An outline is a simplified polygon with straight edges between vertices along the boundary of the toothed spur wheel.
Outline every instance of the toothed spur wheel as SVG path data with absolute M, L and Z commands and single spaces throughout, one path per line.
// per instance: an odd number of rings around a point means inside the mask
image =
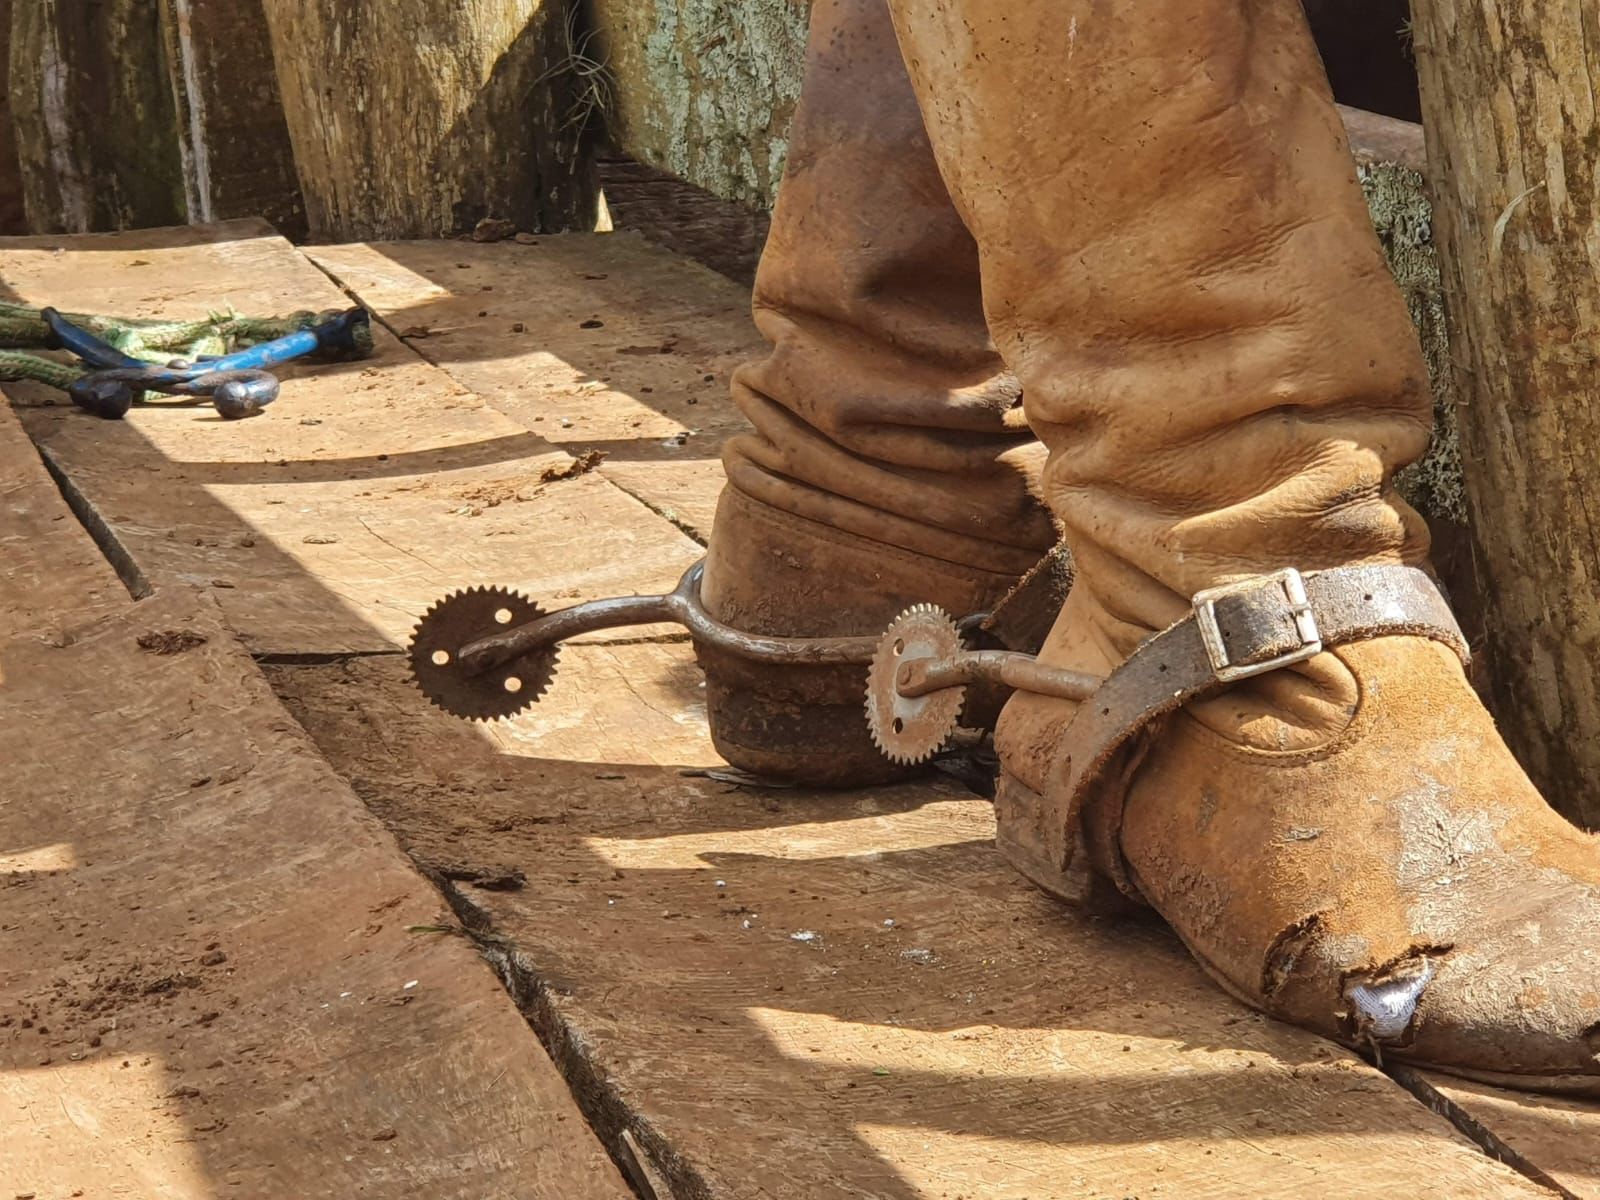
M 935 605 L 919 604 L 900 614 L 884 633 L 869 667 L 866 712 L 872 740 L 889 760 L 906 765 L 919 764 L 935 756 L 957 729 L 967 690 L 963 685 L 944 687 L 916 696 L 903 696 L 897 684 L 902 665 L 920 660 L 947 659 L 963 650 L 961 636 L 952 618 Z
M 414 630 L 408 654 L 413 682 L 435 706 L 454 716 L 483 721 L 507 718 L 530 706 L 545 692 L 553 676 L 558 651 L 556 646 L 542 648 L 481 671 L 468 671 L 459 661 L 461 649 L 477 640 L 544 616 L 543 610 L 526 596 L 500 588 L 477 587 L 448 595 L 431 607 Z

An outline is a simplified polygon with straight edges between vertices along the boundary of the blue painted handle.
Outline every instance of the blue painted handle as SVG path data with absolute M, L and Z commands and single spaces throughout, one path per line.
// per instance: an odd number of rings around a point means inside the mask
M 363 308 L 357 307 L 345 311 L 326 321 L 275 340 L 261 343 L 243 350 L 198 364 L 191 370 L 195 373 L 240 370 L 259 370 L 312 353 L 324 353 L 336 356 L 354 353 L 358 349 L 354 332 L 369 325 L 371 315 Z
M 175 384 L 207 375 L 237 371 L 257 371 L 316 352 L 340 355 L 357 352 L 356 331 L 370 324 L 370 313 L 357 306 L 315 326 L 232 353 L 181 367 L 153 365 L 131 357 L 70 322 L 52 308 L 41 309 L 41 316 L 59 343 L 89 365 L 104 370 L 143 371 L 146 390 L 175 390 Z
M 211 397 L 219 414 L 233 420 L 253 415 L 277 398 L 279 381 L 264 368 L 318 352 L 337 358 L 362 352 L 355 335 L 369 326 L 370 314 L 359 306 L 306 329 L 223 356 L 205 358 L 181 366 L 150 364 L 129 356 L 63 318 L 58 311 L 47 307 L 40 313 L 59 344 L 96 369 L 73 382 L 67 390 L 76 404 L 106 419 L 121 419 L 143 390 L 170 394 Z
M 105 369 L 140 369 L 149 365 L 120 351 L 65 319 L 57 310 L 48 307 L 41 310 L 41 316 L 60 346 L 70 351 L 90 366 Z

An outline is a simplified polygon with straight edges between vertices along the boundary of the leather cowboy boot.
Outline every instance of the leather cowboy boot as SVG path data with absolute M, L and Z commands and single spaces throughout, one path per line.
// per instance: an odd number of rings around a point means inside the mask
M 1043 485 L 1075 556 L 1079 577 L 1040 660 L 1110 678 L 1081 705 L 1018 693 L 1003 712 L 996 737 L 1005 774 L 998 802 L 1002 850 L 1038 883 L 1063 891 L 1074 844 L 1084 843 L 1097 876 L 1159 911 L 1217 983 L 1249 1005 L 1351 1045 L 1511 1086 L 1600 1094 L 1600 847 L 1549 809 L 1514 761 L 1464 676 L 1460 635 L 1425 571 L 1425 528 L 1389 486 L 1394 470 L 1423 451 L 1429 419 L 1423 364 L 1367 220 L 1342 131 L 1296 0 L 1091 0 L 1053 6 L 1021 0 L 890 0 L 939 164 L 980 250 L 984 296 L 997 346 L 1024 386 L 1028 419 L 1050 450 Z
M 1057 539 L 1047 512 L 1028 489 L 1044 456 L 1022 419 L 1017 384 L 1004 370 L 982 318 L 975 249 L 938 175 L 883 0 L 821 0 L 813 6 L 806 72 L 780 195 L 755 284 L 754 315 L 771 353 L 736 372 L 732 392 L 755 432 L 730 440 L 723 453 L 727 477 L 708 551 L 701 598 L 711 615 L 748 633 L 804 637 L 876 635 L 907 605 L 929 600 L 962 615 L 990 607 Z M 702 645 L 712 740 L 729 762 L 752 771 L 823 785 L 862 785 L 903 773 L 871 744 L 863 715 L 866 667 L 781 667 L 748 661 Z

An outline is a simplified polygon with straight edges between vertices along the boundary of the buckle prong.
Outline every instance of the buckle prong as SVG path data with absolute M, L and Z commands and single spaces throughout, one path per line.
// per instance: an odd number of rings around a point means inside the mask
M 1323 651 L 1322 639 L 1309 600 L 1303 576 L 1293 567 L 1252 577 L 1196 593 L 1192 600 L 1195 619 L 1213 671 L 1219 681 L 1230 682 L 1252 677 L 1308 660 Z M 1274 585 L 1280 590 L 1287 613 L 1292 619 L 1300 645 L 1286 653 L 1264 660 L 1236 663 L 1232 660 L 1218 621 L 1216 607 L 1218 601 L 1228 597 L 1260 593 Z

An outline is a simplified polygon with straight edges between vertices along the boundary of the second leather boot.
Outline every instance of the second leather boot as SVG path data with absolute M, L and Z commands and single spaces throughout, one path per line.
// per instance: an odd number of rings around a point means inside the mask
M 1055 542 L 1054 526 L 1031 490 L 1044 454 L 1022 420 L 1018 388 L 994 350 L 981 311 L 976 247 L 954 210 L 934 162 L 883 0 L 821 0 L 813 6 L 806 73 L 771 233 L 758 271 L 753 309 L 771 352 L 735 374 L 734 396 L 755 430 L 730 442 L 723 453 L 728 478 L 710 539 L 702 597 L 712 616 L 748 632 L 785 636 L 877 635 L 910 604 L 930 601 L 962 615 L 991 607 Z M 754 663 L 701 646 L 712 740 L 729 762 L 753 772 L 821 785 L 863 785 L 904 773 L 872 745 L 863 716 L 865 668 L 783 667 Z

